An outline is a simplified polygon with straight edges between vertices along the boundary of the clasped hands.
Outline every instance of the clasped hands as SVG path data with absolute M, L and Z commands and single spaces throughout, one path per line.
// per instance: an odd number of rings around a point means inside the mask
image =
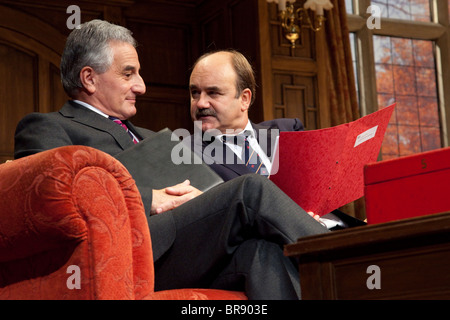
M 186 180 L 181 183 L 174 186 L 161 189 L 157 190 L 153 190 L 153 197 L 151 210 L 151 214 L 158 214 L 167 211 L 171 210 L 194 198 L 203 193 L 203 192 L 194 187 L 190 185 L 190 181 Z M 316 220 L 319 221 L 320 216 L 310 211 L 309 210 L 308 214 Z
M 152 196 L 152 201 L 151 214 L 158 214 L 167 211 L 171 210 L 196 197 L 203 192 L 190 185 L 190 180 L 186 180 L 181 183 L 174 186 L 161 189 L 157 190 L 153 190 Z

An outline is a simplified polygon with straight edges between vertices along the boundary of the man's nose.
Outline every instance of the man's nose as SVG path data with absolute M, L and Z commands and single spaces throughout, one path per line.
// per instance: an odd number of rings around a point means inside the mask
M 210 103 L 208 97 L 205 93 L 201 93 L 199 96 L 197 103 L 197 107 L 201 109 L 209 108 L 210 107 Z
M 145 83 L 140 75 L 138 75 L 135 83 L 132 88 L 133 92 L 136 94 L 140 95 L 145 94 L 146 90 L 146 86 Z

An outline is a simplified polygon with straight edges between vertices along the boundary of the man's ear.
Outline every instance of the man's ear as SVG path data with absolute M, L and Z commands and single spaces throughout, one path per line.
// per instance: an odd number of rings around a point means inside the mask
M 247 88 L 242 91 L 240 99 L 241 99 L 241 107 L 242 111 L 248 110 L 250 106 L 252 98 L 252 93 L 250 89 L 248 88 Z
M 85 65 L 80 72 L 80 79 L 82 84 L 84 88 L 88 93 L 93 94 L 96 90 L 96 73 L 93 69 L 92 67 L 86 66 Z

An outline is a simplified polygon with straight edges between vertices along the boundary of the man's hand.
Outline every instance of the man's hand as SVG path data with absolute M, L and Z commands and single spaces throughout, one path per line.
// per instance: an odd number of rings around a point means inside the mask
M 151 212 L 152 214 L 156 214 L 173 209 L 203 193 L 201 191 L 190 185 L 190 180 L 183 181 L 184 182 L 168 188 L 157 190 L 153 190 L 153 196 Z
M 311 211 L 306 212 L 312 217 L 318 221 L 319 221 L 320 217 L 320 216 Z

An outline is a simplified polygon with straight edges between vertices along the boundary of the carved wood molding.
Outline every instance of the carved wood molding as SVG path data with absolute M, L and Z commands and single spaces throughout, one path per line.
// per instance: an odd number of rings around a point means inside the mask
M 64 46 L 65 40 L 65 36 L 60 33 L 54 28 L 53 28 L 39 19 L 38 19 L 20 11 L 3 6 L 0 5 L 0 15 L 3 19 L 0 19 L 0 27 L 10 30 L 15 30 L 13 31 L 35 40 L 52 50 L 58 55 L 60 56 Z

